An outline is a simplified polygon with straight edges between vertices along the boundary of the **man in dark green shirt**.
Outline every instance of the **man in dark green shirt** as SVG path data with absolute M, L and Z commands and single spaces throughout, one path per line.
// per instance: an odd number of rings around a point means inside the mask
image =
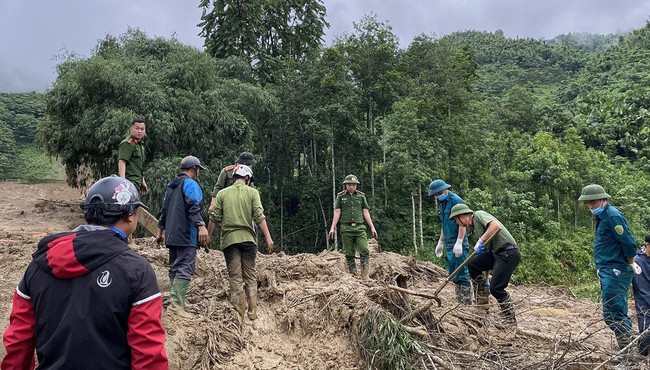
M 119 146 L 118 159 L 118 172 L 120 177 L 130 180 L 140 192 L 140 194 L 145 195 L 148 189 L 143 174 L 144 169 L 145 151 L 143 143 L 144 136 L 146 135 L 146 128 L 144 120 L 138 118 L 133 121 L 129 129 L 130 133 L 128 137 L 121 142 Z
M 505 289 L 508 285 L 513 272 L 521 260 L 521 256 L 516 241 L 505 227 L 491 214 L 481 210 L 474 212 L 465 204 L 458 204 L 451 208 L 449 219 L 454 219 L 458 226 L 473 228 L 474 234 L 478 239 L 473 251 L 476 255 L 468 265 L 469 274 L 476 288 L 477 298 L 477 304 L 486 306 L 490 294 L 495 297 L 500 306 L 503 317 L 502 325 L 516 325 L 516 320 L 514 308 L 510 295 Z M 484 272 L 492 270 L 492 276 L 489 282 L 485 280 Z
M 341 237 L 348 267 L 351 274 L 356 275 L 355 251 L 358 251 L 361 259 L 362 275 L 363 280 L 369 280 L 369 266 L 368 268 L 369 257 L 368 244 L 365 221 L 370 228 L 373 238 L 377 239 L 377 233 L 373 224 L 368 208 L 368 204 L 364 193 L 357 190 L 357 187 L 360 183 L 355 175 L 349 175 L 344 179 L 345 190 L 337 194 L 334 206 L 334 213 L 332 225 L 328 235 L 332 239 L 335 233 L 335 228 L 340 219 L 341 223 Z

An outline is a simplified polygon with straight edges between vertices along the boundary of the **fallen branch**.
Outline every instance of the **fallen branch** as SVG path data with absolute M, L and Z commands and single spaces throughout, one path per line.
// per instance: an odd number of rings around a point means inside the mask
M 403 288 L 393 285 L 388 284 L 387 287 L 394 290 L 405 293 L 430 299 L 431 299 L 435 298 L 432 295 L 415 291 L 408 289 Z
M 417 327 L 412 327 L 404 325 L 403 326 L 404 330 L 408 333 L 412 335 L 415 335 L 419 337 L 425 337 L 423 338 L 429 337 L 429 334 L 427 330 L 423 326 Z

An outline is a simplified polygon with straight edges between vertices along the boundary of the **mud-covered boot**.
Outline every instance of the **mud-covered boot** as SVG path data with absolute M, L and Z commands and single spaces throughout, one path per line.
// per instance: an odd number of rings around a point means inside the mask
M 370 280 L 369 275 L 369 258 L 368 256 L 364 256 L 362 257 L 361 258 L 361 279 L 364 281 L 368 281 Z
M 512 327 L 517 325 L 516 317 L 514 309 L 514 305 L 509 294 L 505 299 L 499 302 L 502 317 L 500 321 L 496 325 L 497 328 L 502 329 Z
M 180 308 L 184 308 L 185 304 L 185 300 L 189 287 L 190 281 L 185 279 L 174 279 L 171 284 L 170 294 L 171 304 L 175 306 Z
M 480 274 L 480 276 L 473 280 L 473 284 L 474 292 L 476 299 L 476 305 L 486 310 L 488 306 L 490 293 L 489 288 L 486 283 L 484 276 Z
M 248 307 L 247 315 L 250 320 L 254 320 L 257 319 L 257 293 L 256 289 L 255 291 L 249 290 L 251 291 L 247 291 L 247 295 Z
M 356 263 L 354 257 L 350 257 L 346 256 L 346 260 L 348 268 L 349 273 L 354 276 L 356 277 L 357 276 Z
M 619 364 L 614 369 L 636 369 L 635 365 L 639 360 L 638 352 L 638 348 L 637 344 L 630 345 L 634 340 L 637 337 L 633 331 L 622 333 L 616 336 L 618 347 L 618 352 L 624 351 L 618 354 L 612 358 L 612 362 Z
M 247 301 L 245 295 L 241 292 L 237 292 L 233 293 L 231 292 L 230 302 L 241 317 L 243 317 L 245 312 L 246 312 L 247 306 Z
M 456 285 L 455 288 L 457 299 L 460 304 L 467 305 L 471 305 L 472 303 L 472 291 L 470 286 Z
M 193 316 L 184 310 L 185 304 L 185 300 L 189 287 L 190 281 L 185 279 L 173 279 L 171 282 L 170 293 L 170 297 L 171 303 L 168 308 L 172 312 L 177 315 L 186 318 L 190 318 Z

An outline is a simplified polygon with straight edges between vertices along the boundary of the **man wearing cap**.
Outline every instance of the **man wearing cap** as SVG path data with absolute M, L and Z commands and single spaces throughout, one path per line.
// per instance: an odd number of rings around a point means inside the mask
M 250 167 L 256 163 L 256 161 L 252 153 L 248 152 L 242 152 L 236 160 L 234 165 L 230 165 L 223 168 L 220 173 L 217 181 L 214 186 L 212 194 L 212 198 L 209 209 L 211 209 L 214 205 L 217 193 L 221 190 L 233 184 L 234 182 L 233 176 L 235 168 L 237 164 L 242 164 L 246 165 Z M 250 186 L 253 186 L 253 181 L 251 178 Z
M 510 295 L 505 289 L 508 285 L 513 272 L 520 262 L 521 256 L 516 241 L 505 227 L 491 214 L 481 210 L 474 212 L 466 204 L 457 204 L 451 210 L 449 219 L 454 221 L 460 227 L 471 227 L 479 238 L 474 248 L 475 257 L 469 262 L 468 267 L 470 276 L 477 288 L 477 304 L 486 306 L 490 294 L 495 297 L 500 306 L 503 319 L 500 324 L 505 326 L 516 325 L 516 318 L 512 301 Z M 489 289 L 483 272 L 491 271 L 492 276 L 489 282 Z
M 345 189 L 337 194 L 334 206 L 334 214 L 331 228 L 329 232 L 330 239 L 333 239 L 337 223 L 341 220 L 341 238 L 346 258 L 348 269 L 351 274 L 356 275 L 355 251 L 358 251 L 360 256 L 362 269 L 361 276 L 363 280 L 369 280 L 369 255 L 368 244 L 365 221 L 370 228 L 373 239 L 378 237 L 369 212 L 368 205 L 365 194 L 357 190 L 357 187 L 360 183 L 355 175 L 347 175 L 343 182 Z
M 439 204 L 439 216 L 441 223 L 441 229 L 440 236 L 435 251 L 436 257 L 441 258 L 444 249 L 446 253 L 446 260 L 449 273 L 453 272 L 464 262 L 467 257 L 469 248 L 465 227 L 459 226 L 449 218 L 450 213 L 453 206 L 464 203 L 464 201 L 456 194 L 450 191 L 451 186 L 441 179 L 437 179 L 430 182 L 428 196 L 434 196 Z M 452 280 L 455 285 L 456 295 L 460 304 L 470 305 L 472 301 L 472 291 L 467 268 L 463 268 Z
M 205 170 L 196 156 L 186 156 L 180 163 L 181 173 L 168 183 L 159 218 L 159 231 L 156 239 L 159 243 L 163 241 L 169 250 L 169 276 L 171 288 L 171 302 L 173 308 L 183 308 L 190 281 L 194 271 L 198 244 L 206 246 L 210 243 L 207 229 L 201 215 L 201 208 L 200 204 L 203 198 L 202 191 L 197 181 L 201 170 Z
M 636 241 L 630 230 L 624 215 L 613 206 L 608 203 L 609 196 L 601 185 L 592 184 L 584 187 L 578 200 L 584 202 L 586 206 L 597 219 L 594 243 L 594 257 L 601 288 L 601 297 L 604 321 L 615 333 L 620 351 L 636 338 L 632 328 L 632 322 L 628 314 L 628 290 L 633 278 L 633 274 L 641 274 L 641 269 L 634 260 L 636 252 Z M 636 352 L 636 347 L 630 352 Z
M 247 317 L 254 321 L 257 317 L 257 282 L 255 266 L 257 251 L 257 236 L 253 224 L 258 225 L 266 239 L 267 249 L 269 253 L 273 248 L 273 242 L 267 224 L 258 190 L 249 186 L 254 173 L 248 165 L 237 164 L 233 172 L 234 184 L 218 192 L 214 206 L 210 212 L 210 220 L 208 230 L 209 236 L 213 234 L 217 226 L 221 226 L 220 239 L 220 244 L 226 263 L 230 288 L 230 301 L 238 313 L 242 316 L 248 305 Z
M 14 293 L 9 325 L 3 336 L 6 353 L 0 365 L 1 369 L 34 369 L 36 352 L 39 369 L 79 369 L 100 368 L 121 370 L 168 370 L 168 361 L 165 349 L 165 332 L 161 321 L 162 299 L 154 270 L 146 259 L 128 247 L 125 238 L 137 228 L 137 208 L 146 206 L 141 202 L 137 188 L 128 180 L 112 175 L 99 180 L 92 185 L 84 202 L 81 206 L 86 223 L 68 232 L 51 234 L 41 240 Z

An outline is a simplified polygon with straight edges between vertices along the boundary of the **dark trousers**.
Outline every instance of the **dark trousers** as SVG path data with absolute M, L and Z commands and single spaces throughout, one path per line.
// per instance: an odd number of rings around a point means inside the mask
M 182 246 L 167 246 L 169 250 L 169 277 L 171 282 L 175 279 L 191 280 L 191 278 L 194 273 L 197 249 L 196 247 Z
M 483 272 L 492 270 L 492 276 L 490 282 L 490 294 L 495 297 L 498 302 L 502 302 L 508 298 L 509 294 L 505 289 L 508 285 L 513 272 L 521 260 L 521 256 L 518 248 L 502 251 L 495 254 L 489 251 L 479 254 L 468 264 L 468 268 L 471 279 L 475 281 Z

